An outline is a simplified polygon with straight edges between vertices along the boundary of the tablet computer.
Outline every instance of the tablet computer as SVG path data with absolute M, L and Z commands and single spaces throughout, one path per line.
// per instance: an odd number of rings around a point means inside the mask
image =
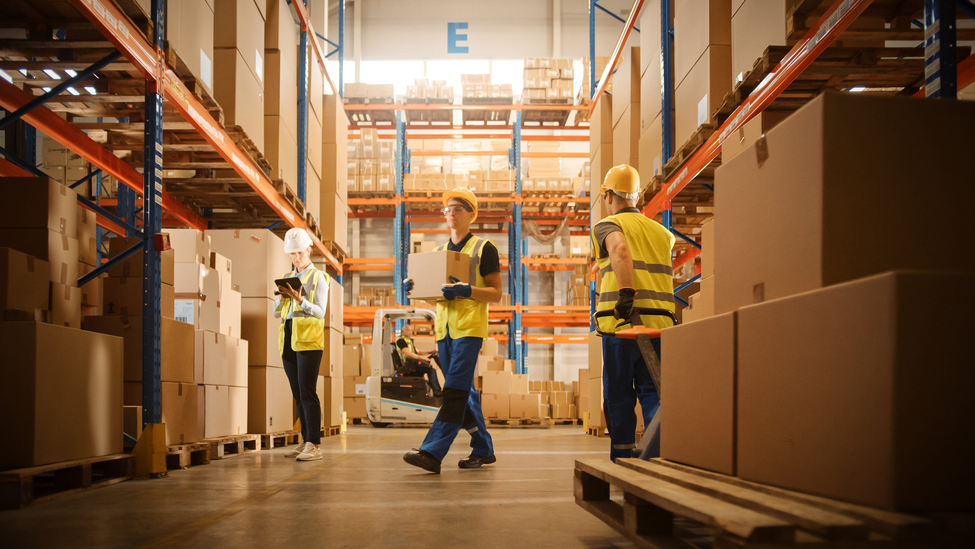
M 296 291 L 300 291 L 302 284 L 300 278 L 296 277 L 290 277 L 286 278 L 278 279 L 274 281 L 276 286 L 289 286 Z

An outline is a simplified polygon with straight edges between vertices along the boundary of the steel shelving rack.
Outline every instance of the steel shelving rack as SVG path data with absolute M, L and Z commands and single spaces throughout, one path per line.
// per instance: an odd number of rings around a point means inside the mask
M 95 202 L 79 197 L 80 204 L 97 213 L 98 227 L 120 235 L 141 237 L 142 241 L 78 280 L 80 285 L 97 276 L 115 264 L 139 252 L 143 252 L 143 292 L 146 306 L 143 321 L 143 420 L 145 424 L 158 424 L 161 418 L 160 393 L 160 295 L 160 241 L 156 237 L 162 230 L 165 215 L 166 225 L 187 226 L 201 230 L 212 228 L 212 223 L 163 191 L 163 128 L 163 100 L 167 100 L 185 120 L 244 180 L 257 195 L 280 217 L 281 222 L 293 227 L 307 228 L 305 221 L 278 193 L 259 167 L 236 145 L 222 125 L 213 118 L 167 63 L 164 48 L 166 14 L 164 0 L 151 0 L 152 37 L 149 41 L 112 0 L 70 0 L 70 4 L 107 39 L 117 51 L 56 85 L 37 99 L 5 80 L 0 80 L 0 106 L 11 114 L 0 121 L 0 128 L 20 119 L 32 128 L 25 133 L 29 143 L 35 136 L 33 129 L 38 129 L 82 157 L 97 170 L 72 186 L 78 185 L 93 177 L 100 189 L 103 174 L 119 180 L 119 197 L 114 203 L 121 217 L 114 215 L 102 207 L 107 202 L 97 197 Z M 71 87 L 102 70 L 119 68 L 135 69 L 145 80 L 145 122 L 143 126 L 143 174 L 112 153 L 109 146 L 103 146 L 44 105 L 67 90 L 78 96 Z M 36 168 L 32 151 L 22 160 L 0 149 L 7 160 L 0 159 L 0 176 L 47 176 Z M 62 36 L 27 39 L 13 46 L 62 49 L 72 47 L 71 43 L 56 44 Z M 301 41 L 307 45 L 308 35 L 314 32 L 305 3 L 295 1 L 294 5 L 301 27 Z M 313 235 L 315 247 L 341 281 L 342 263 Z M 325 58 L 316 40 L 311 40 L 311 46 L 321 71 L 333 92 L 341 98 L 341 87 L 334 86 L 325 68 Z M 344 24 L 339 24 L 340 36 L 337 46 L 341 67 Z M 136 193 L 141 195 L 141 231 L 137 224 Z M 300 83 L 302 98 L 307 101 L 307 77 Z M 305 167 L 305 150 L 298 150 L 300 166 Z M 344 1 L 340 1 L 340 17 L 344 23 Z M 306 52 L 302 49 L 301 60 L 307 64 Z
M 527 258 L 527 239 L 522 236 L 523 202 L 589 204 L 588 197 L 522 197 L 521 158 L 588 158 L 588 153 L 521 151 L 523 141 L 588 141 L 588 136 L 523 136 L 524 130 L 578 130 L 588 132 L 588 126 L 523 126 L 522 112 L 528 110 L 586 110 L 584 105 L 509 105 L 515 116 L 513 125 L 407 125 L 402 120 L 401 112 L 409 110 L 446 110 L 450 111 L 498 109 L 500 105 L 430 105 L 397 103 L 374 105 L 349 105 L 350 110 L 394 110 L 396 114 L 396 184 L 393 198 L 349 198 L 349 206 L 393 206 L 393 212 L 364 212 L 359 218 L 392 217 L 394 221 L 394 257 L 349 259 L 346 264 L 349 271 L 392 271 L 394 282 L 404 278 L 411 233 L 446 233 L 439 229 L 412 229 L 412 223 L 439 222 L 442 218 L 435 213 L 427 216 L 424 212 L 407 210 L 408 205 L 440 201 L 439 197 L 407 197 L 403 185 L 403 176 L 408 170 L 411 156 L 498 156 L 498 151 L 410 151 L 406 145 L 408 138 L 495 139 L 511 139 L 511 146 L 508 150 L 509 169 L 515 170 L 515 196 L 482 198 L 482 203 L 496 206 L 482 209 L 478 222 L 505 224 L 506 229 L 493 232 L 508 234 L 508 259 L 502 263 L 508 270 L 508 292 L 512 297 L 511 307 L 491 306 L 490 319 L 508 321 L 508 336 L 493 336 L 508 344 L 508 355 L 516 360 L 517 372 L 525 372 L 526 344 L 586 343 L 586 336 L 536 335 L 523 333 L 526 327 L 589 327 L 589 307 L 553 306 L 531 306 L 526 304 L 528 271 L 572 270 L 575 264 L 587 262 L 576 258 L 556 259 Z M 371 325 L 374 307 L 346 307 L 346 324 Z M 566 212 L 558 214 L 532 214 L 531 218 L 539 224 L 554 225 L 560 223 Z M 588 217 L 568 220 L 570 225 L 587 229 L 573 233 L 588 235 Z M 408 300 L 397 284 L 397 303 L 403 307 Z M 388 130 L 380 136 L 389 138 L 388 126 L 361 126 Z M 510 210 L 498 209 L 497 205 L 510 206 Z M 461 133 L 457 131 L 475 131 L 492 133 Z M 492 231 L 476 230 L 481 235 Z M 352 124 L 350 130 L 360 127 Z
M 757 88 L 741 103 L 696 152 L 672 174 L 666 174 L 658 192 L 648 200 L 642 211 L 648 217 L 660 216 L 662 224 L 690 247 L 673 260 L 675 269 L 695 259 L 701 253 L 701 244 L 674 227 L 673 203 L 678 194 L 696 180 L 720 155 L 722 142 L 772 103 L 791 84 L 862 14 L 870 7 L 874 0 L 836 0 L 831 5 Z M 924 28 L 925 87 L 913 95 L 935 98 L 955 98 L 958 91 L 975 81 L 975 54 L 957 63 L 955 8 L 975 18 L 975 8 L 964 0 L 924 0 L 925 21 L 913 23 Z M 674 155 L 673 117 L 674 94 L 673 71 L 673 34 L 671 4 L 669 0 L 661 0 L 662 111 L 662 166 Z M 612 55 L 599 80 L 595 80 L 595 61 L 593 55 L 595 44 L 595 9 L 602 9 L 597 0 L 590 0 L 590 67 L 591 81 L 590 116 L 595 109 L 621 57 L 629 36 L 645 0 L 635 0 Z M 675 294 L 700 279 L 699 268 L 694 276 L 675 289 Z M 808 0 L 804 3 L 817 6 L 825 2 Z M 713 192 L 713 186 L 704 184 L 705 188 Z M 680 297 L 675 298 L 686 305 Z

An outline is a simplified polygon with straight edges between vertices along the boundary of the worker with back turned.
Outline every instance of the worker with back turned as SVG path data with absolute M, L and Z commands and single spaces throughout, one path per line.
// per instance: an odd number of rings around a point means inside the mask
M 672 253 L 675 238 L 666 228 L 645 216 L 636 207 L 640 186 L 639 172 L 629 165 L 618 165 L 609 170 L 600 189 L 601 198 L 609 215 L 594 226 L 591 234 L 593 250 L 601 276 L 597 311 L 613 310 L 615 315 L 597 318 L 599 329 L 604 332 L 613 332 L 632 326 L 620 324 L 631 319 L 634 308 L 654 308 L 674 312 Z M 649 425 L 659 406 L 659 396 L 636 340 L 606 337 L 602 339 L 604 409 L 611 438 L 611 459 L 632 457 L 635 441 L 636 417 L 634 409 L 637 397 L 640 402 L 645 425 Z M 669 317 L 657 315 L 640 315 L 643 325 L 649 328 L 665 328 L 674 324 Z M 659 338 L 651 340 L 655 351 L 660 355 L 660 347 Z
M 457 464 L 461 468 L 476 468 L 496 461 L 492 440 L 486 429 L 478 394 L 473 384 L 479 351 L 488 334 L 488 303 L 499 302 L 502 296 L 500 258 L 497 248 L 490 240 L 478 238 L 468 231 L 471 224 L 477 217 L 478 207 L 476 196 L 468 188 L 458 188 L 443 194 L 443 212 L 450 230 L 450 241 L 436 249 L 460 252 L 471 256 L 470 282 L 445 285 L 442 289 L 444 300 L 437 303 L 435 325 L 440 366 L 446 377 L 442 394 L 443 402 L 436 419 L 420 447 L 404 455 L 406 463 L 440 474 L 441 463 L 458 431 L 463 427 L 471 436 L 472 453 Z M 403 290 L 408 293 L 414 284 L 408 279 L 403 282 Z

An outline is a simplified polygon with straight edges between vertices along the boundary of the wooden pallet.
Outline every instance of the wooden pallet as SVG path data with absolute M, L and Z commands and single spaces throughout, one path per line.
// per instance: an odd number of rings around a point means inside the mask
M 783 490 L 660 460 L 619 459 L 616 464 L 603 460 L 576 461 L 574 484 L 576 503 L 622 534 L 639 547 L 669 547 L 680 541 L 673 535 L 675 518 L 689 519 L 708 527 L 713 547 L 772 547 L 797 546 L 811 548 L 813 543 L 853 548 L 892 547 L 936 547 L 933 523 L 924 519 Z M 610 485 L 624 492 L 623 504 L 610 497 Z
M 451 124 L 453 119 L 453 111 L 449 110 L 404 110 L 406 122 L 410 124 Z M 405 104 L 434 105 L 432 104 L 443 105 L 451 104 L 453 100 L 436 98 L 406 98 Z
M 466 125 L 473 125 L 477 124 L 489 126 L 492 125 L 508 125 L 510 122 L 512 109 L 510 107 L 513 103 L 513 98 L 462 98 L 462 105 L 482 105 L 499 106 L 506 105 L 510 108 L 487 109 L 470 111 L 466 110 L 462 110 L 462 122 Z
M 208 444 L 210 448 L 210 460 L 218 460 L 250 453 L 256 452 L 261 450 L 261 439 L 260 435 L 252 434 L 245 434 L 205 439 L 199 442 Z
M 336 436 L 341 434 L 341 425 L 337 426 L 332 426 L 326 427 L 322 430 L 321 435 L 323 437 L 327 437 Z
M 177 75 L 183 83 L 201 104 L 204 108 L 220 125 L 224 125 L 225 121 L 223 110 L 204 85 L 193 73 L 175 50 L 167 43 L 165 50 L 165 58 L 167 63 Z
M 114 484 L 133 478 L 135 474 L 135 461 L 133 456 L 124 454 L 88 458 L 34 467 L 18 469 L 0 472 L 0 508 L 7 509 L 23 508 L 35 503 L 53 498 Z
M 539 110 L 532 109 L 522 111 L 522 126 L 546 127 L 551 126 L 553 127 L 565 126 L 572 111 L 566 110 Z
M 588 435 L 603 438 L 609 436 L 607 432 L 606 427 L 600 426 L 595 426 L 589 425 L 587 432 Z
M 378 126 L 395 125 L 396 119 L 396 114 L 392 107 L 394 102 L 393 98 L 345 98 L 344 103 L 346 107 L 346 113 L 349 118 L 352 125 L 365 126 Z M 350 107 L 354 105 L 377 105 L 375 104 L 390 105 L 390 110 L 356 110 Z
M 296 192 L 282 180 L 273 180 L 272 183 L 279 194 L 300 216 L 304 217 L 306 212 L 304 204 L 297 196 Z
M 297 431 L 291 430 L 274 433 L 260 435 L 261 441 L 261 448 L 267 450 L 295 444 L 299 441 L 300 433 Z
M 664 165 L 662 170 L 664 178 L 668 179 L 682 167 L 689 159 L 711 136 L 716 130 L 718 126 L 711 124 L 705 124 L 698 127 L 697 129 L 686 142 L 676 149 L 675 153 L 668 162 Z
M 166 457 L 167 469 L 185 469 L 191 466 L 205 465 L 210 463 L 210 445 L 204 442 L 198 442 L 189 444 L 173 445 L 167 447 Z
M 549 428 L 552 424 L 551 419 L 547 418 L 510 418 L 506 419 L 502 418 L 485 418 L 485 420 L 490 426 L 509 427 L 519 427 L 523 428 L 527 427 L 538 428 Z

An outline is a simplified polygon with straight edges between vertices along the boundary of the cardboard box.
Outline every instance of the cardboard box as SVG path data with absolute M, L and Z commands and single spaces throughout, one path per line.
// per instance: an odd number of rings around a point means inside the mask
M 207 232 L 213 243 L 213 249 L 226 256 L 239 267 L 234 280 L 242 297 L 261 297 L 274 299 L 275 286 L 274 281 L 292 269 L 287 255 L 283 251 L 283 242 L 277 235 L 265 229 L 238 229 L 236 230 L 211 230 Z
M 162 422 L 165 426 L 167 445 L 188 444 L 199 440 L 198 428 L 199 406 L 198 384 L 192 383 L 184 383 L 162 382 L 160 386 Z M 141 406 L 139 408 L 141 418 Z
M 264 115 L 280 117 L 281 122 L 291 136 L 297 136 L 297 105 L 298 89 L 296 84 L 297 80 L 297 64 L 291 53 L 281 50 L 266 50 L 265 83 L 264 89 L 265 93 Z M 265 131 L 267 144 L 269 129 L 265 118 Z
M 731 21 L 732 71 L 732 87 L 742 80 L 743 76 L 751 71 L 756 60 L 762 57 L 769 46 L 787 46 L 786 25 L 786 15 L 788 8 L 786 0 L 750 0 L 742 2 L 740 7 L 735 11 Z
M 122 392 L 122 339 L 39 322 L 4 322 L 0 331 L 0 348 L 5 366 L 0 372 L 0 413 L 7 418 L 20 418 L 6 423 L 7 447 L 0 454 L 0 467 L 5 469 L 34 466 L 122 452 L 123 403 Z
M 481 406 L 483 417 L 488 418 L 493 418 L 506 419 L 510 417 L 510 395 L 506 394 L 497 394 L 483 393 L 481 396 Z
M 223 385 L 241 387 L 247 387 L 246 361 L 248 345 L 247 341 L 216 333 L 197 330 L 194 335 L 194 377 L 196 384 Z
M 414 283 L 413 289 L 409 294 L 410 299 L 429 301 L 443 301 L 442 284 L 451 283 L 450 277 L 454 277 L 465 283 L 470 281 L 470 256 L 459 252 L 445 251 L 417 254 L 410 254 L 408 258 L 408 277 L 412 279 Z
M 138 251 L 122 262 L 117 264 L 108 271 L 109 277 L 143 277 L 143 253 Z M 169 250 L 160 252 L 160 263 L 161 283 L 173 286 L 175 282 L 174 268 L 175 258 L 175 245 Z M 114 258 L 126 251 L 132 246 L 142 241 L 137 237 L 120 237 L 116 236 L 108 240 L 109 258 Z M 171 241 L 174 229 L 169 231 Z
M 283 367 L 281 355 L 278 349 L 278 334 L 281 324 L 281 320 L 274 317 L 274 301 L 268 298 L 256 297 L 254 298 L 241 298 L 241 338 L 248 342 L 248 366 L 272 366 Z
M 81 291 L 76 287 L 50 282 L 50 293 L 51 315 L 49 320 L 53 324 L 60 326 L 70 327 L 76 329 L 81 329 Z
M 283 181 L 288 187 L 297 193 L 297 175 L 298 171 L 297 162 L 297 140 L 293 133 L 288 129 L 285 117 L 276 115 L 266 115 L 264 119 L 265 143 L 264 153 L 271 167 L 270 179 Z
M 214 37 L 214 16 L 213 7 L 210 2 L 200 2 L 196 0 L 168 0 L 167 5 L 167 38 L 170 45 L 192 74 L 196 76 L 208 92 L 212 92 L 214 83 L 213 65 L 214 61 L 213 47 Z
M 120 278 L 110 277 L 103 280 L 103 296 L 104 310 L 103 315 L 134 315 L 141 316 L 143 309 L 143 278 Z M 175 317 L 174 306 L 174 287 L 166 284 L 161 284 L 159 290 L 161 315 L 170 318 Z
M 294 423 L 293 413 L 294 401 L 289 382 L 283 368 L 267 366 L 250 366 L 248 370 L 248 419 L 247 424 L 249 433 L 273 433 L 292 430 Z
M 589 333 L 588 352 L 588 373 L 589 379 L 602 379 L 602 339 L 595 332 Z
M 510 394 L 512 382 L 513 374 L 509 372 L 495 371 L 486 371 L 482 376 L 482 392 L 492 394 Z
M 298 39 L 298 31 L 291 13 L 291 9 L 288 4 L 288 0 L 256 0 L 265 6 L 264 46 L 266 50 L 277 50 L 297 53 Z M 322 32 L 319 28 L 315 30 Z
M 713 115 L 727 93 L 731 91 L 730 76 L 731 51 L 730 46 L 720 45 L 712 45 L 705 51 L 697 62 L 689 71 L 684 79 L 675 89 L 675 132 L 674 142 L 683 144 L 689 140 L 701 125 L 715 123 Z
M 232 0 L 215 0 L 214 9 L 214 20 L 221 23 L 214 26 L 214 48 L 236 48 L 240 54 L 244 62 L 263 90 L 264 83 L 265 27 L 265 21 L 256 3 L 263 3 L 263 0 L 250 1 Z M 218 73 L 220 68 L 218 63 Z
M 362 419 L 367 418 L 366 397 L 362 396 L 350 397 L 346 396 L 343 400 L 344 402 L 344 410 L 346 413 L 348 418 L 353 419 L 353 418 Z
M 230 386 L 229 391 L 230 423 L 231 434 L 248 434 L 248 388 Z M 245 372 L 245 384 L 246 382 L 246 370 Z
M 547 417 L 546 413 L 543 417 L 541 406 L 540 395 L 536 394 L 514 394 L 509 396 L 509 417 L 514 418 L 536 418 Z
M 971 331 L 971 312 L 975 304 L 975 276 L 895 271 L 740 309 L 738 316 L 738 472 L 740 478 L 883 509 L 910 511 L 973 510 L 970 494 L 975 484 L 970 468 L 975 402 L 969 396 L 975 377 L 967 346 Z M 952 298 L 933 302 L 929 294 L 934 287 Z
M 322 408 L 322 417 L 323 425 L 330 426 L 337 426 L 341 424 L 342 420 L 341 414 L 343 407 L 343 382 L 341 377 L 322 377 L 323 387 L 323 393 L 320 397 Z
M 16 228 L 23 229 L 47 229 L 72 238 L 76 237 L 78 208 L 76 192 L 54 181 L 47 179 L 11 177 L 1 177 L 0 188 L 6 197 L 6 204 L 0 216 L 0 229 Z
M 198 431 L 200 438 L 212 438 L 237 434 L 232 432 L 231 420 L 230 387 L 214 385 L 200 385 L 198 395 Z
M 612 81 L 614 85 L 613 90 L 612 111 L 613 115 L 612 122 L 613 128 L 617 125 L 625 110 L 632 104 L 638 104 L 640 100 L 640 79 L 641 75 L 640 68 L 641 64 L 640 59 L 641 54 L 640 47 L 636 46 L 625 49 L 623 57 L 618 63 Z M 635 109 L 639 113 L 639 106 Z
M 372 362 L 372 344 L 364 344 L 362 348 L 363 353 L 360 362 L 360 375 L 369 377 L 368 376 L 373 376 L 371 360 Z M 376 373 L 378 376 L 378 371 Z
M 341 249 L 348 249 L 348 207 L 346 203 L 338 194 L 323 192 L 320 198 L 320 208 L 321 216 L 319 222 L 319 228 L 322 233 L 322 239 L 335 242 Z
M 667 357 L 667 367 L 661 370 L 661 385 L 668 387 L 668 398 L 662 409 L 667 418 L 667 428 L 661 432 L 661 458 L 729 475 L 735 475 L 736 409 L 735 381 L 737 376 L 736 337 L 736 313 L 728 313 L 692 323 L 664 329 L 661 333 L 661 354 Z M 708 345 L 699 345 L 706 340 Z
M 247 65 L 240 52 L 233 48 L 214 48 L 214 65 L 215 71 L 214 98 L 223 109 L 225 125 L 240 126 L 257 148 L 264 151 L 264 99 L 262 85 Z
M 642 133 L 639 139 L 638 146 L 638 162 L 640 167 L 641 185 L 641 189 L 646 189 L 650 184 L 652 179 L 656 176 L 662 176 L 662 119 L 658 117 L 650 125 L 647 130 Z
M 42 229 L 6 229 L 0 230 L 0 247 L 7 247 L 35 257 L 47 262 L 49 267 L 48 280 L 76 287 L 79 276 L 78 269 L 78 242 L 75 238 L 50 230 Z
M 613 165 L 628 164 L 639 170 L 639 141 L 640 137 L 639 118 L 639 103 L 632 103 L 621 107 L 623 111 L 613 130 Z M 616 101 L 613 105 L 619 105 L 620 101 Z
M 528 374 L 512 374 L 510 382 L 510 394 L 515 395 L 525 395 L 529 394 L 528 383 Z
M 362 355 L 362 345 L 361 344 L 344 344 L 343 349 L 343 375 L 348 379 L 351 377 L 360 375 L 360 363 Z M 344 392 L 348 395 L 349 391 Z
M 36 310 L 48 310 L 50 302 L 50 285 L 48 281 L 49 267 L 46 261 L 37 259 L 32 256 L 10 248 L 0 248 L 0 311 L 16 310 L 25 313 L 24 319 L 33 319 Z
M 958 128 L 975 119 L 975 104 L 968 102 L 930 102 L 901 98 L 838 94 L 826 94 L 815 99 L 767 133 L 761 148 L 769 155 L 760 165 L 756 156 L 757 143 L 717 169 L 715 207 L 721 214 L 721 223 L 715 227 L 715 289 L 715 312 L 722 313 L 757 302 L 779 298 L 894 269 L 943 269 L 975 273 L 975 255 L 957 252 L 975 246 L 975 234 L 967 222 L 968 204 L 975 202 L 975 189 L 967 183 L 971 171 L 961 160 L 966 153 L 961 134 L 934 128 Z M 917 181 L 937 181 L 952 200 L 944 202 L 917 201 Z M 953 239 L 934 239 L 916 226 L 935 225 L 953 235 Z M 905 123 L 920 130 L 903 136 L 895 130 Z M 922 167 L 912 160 L 920 155 L 930 161 Z M 856 152 L 857 162 L 850 161 L 851 150 Z M 861 242 L 872 243 L 866 253 Z M 872 167 L 852 169 L 851 165 Z
M 161 366 L 160 376 L 162 381 L 191 383 L 195 382 L 194 371 L 194 335 L 192 326 L 163 316 L 160 326 L 161 352 L 160 356 Z M 89 316 L 84 319 L 84 329 L 122 338 L 124 342 L 124 381 L 142 381 L 142 318 L 138 316 L 123 317 L 119 316 Z
M 675 87 L 679 87 L 687 75 L 710 46 L 726 46 L 730 51 L 731 39 L 731 0 L 676 0 L 674 7 L 674 79 Z M 725 84 L 730 86 L 730 80 L 725 80 Z M 715 100 L 721 101 L 723 94 Z M 676 142 L 683 143 L 678 138 Z M 730 68 L 730 56 L 728 62 Z
M 714 274 L 714 234 L 715 220 L 712 218 L 701 225 L 701 251 L 700 255 L 701 261 L 701 275 L 702 279 L 711 278 Z
M 208 265 L 211 251 L 211 232 L 204 233 L 195 229 L 168 229 L 173 256 L 173 263 L 196 263 L 202 265 Z M 128 246 L 123 246 L 120 251 L 124 250 Z M 135 276 L 134 274 L 120 276 Z
M 789 116 L 791 112 L 767 111 L 758 114 L 746 123 L 737 131 L 729 135 L 722 143 L 722 160 L 726 161 L 731 159 L 754 143 L 763 135 Z
M 77 217 L 76 236 L 79 242 L 79 260 L 88 265 L 94 266 L 97 262 L 96 225 L 96 214 L 92 211 L 82 207 L 79 204 Z
M 598 102 L 594 111 L 590 119 L 590 153 L 594 152 L 602 145 L 606 145 L 611 147 L 613 140 L 613 100 L 611 95 L 604 95 Z

